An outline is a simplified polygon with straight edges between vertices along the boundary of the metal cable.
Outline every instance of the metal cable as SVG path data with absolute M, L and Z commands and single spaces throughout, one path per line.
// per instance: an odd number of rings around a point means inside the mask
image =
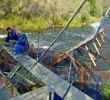
M 110 10 L 110 6 L 109 6 L 104 16 L 101 21 L 99 26 L 96 32 L 96 34 L 98 34 L 101 28 L 104 21 L 104 19 L 108 14 Z M 64 99 L 66 96 L 72 85 L 74 81 L 74 79 L 70 84 L 68 88 L 63 97 L 63 100 L 64 100 Z M 80 69 L 80 67 L 77 72 L 75 73 L 78 73 Z
M 72 60 L 71 60 L 70 61 L 70 63 L 68 76 L 68 81 L 72 80 L 70 79 L 71 77 L 69 76 L 71 76 L 72 64 Z M 71 57 L 73 56 L 73 52 L 71 56 L 70 54 L 70 60 L 71 59 Z
M 65 27 L 62 29 L 58 35 L 50 45 L 42 54 L 33 66 L 32 65 L 29 71 L 33 69 L 35 66 L 40 60 L 48 51 L 54 44 L 59 38 L 63 33 L 66 28 L 68 27 L 71 22 L 75 17 L 80 10 L 86 2 L 88 0 L 84 0 L 78 8 L 77 10 L 76 8 L 76 10 L 73 14 L 71 18 L 69 20 Z
M 68 87 L 62 99 L 63 100 L 64 100 L 64 99 L 68 93 L 75 80 L 72 80 L 72 81 Z M 74 76 L 75 76 L 79 73 L 81 66 L 80 66 Z

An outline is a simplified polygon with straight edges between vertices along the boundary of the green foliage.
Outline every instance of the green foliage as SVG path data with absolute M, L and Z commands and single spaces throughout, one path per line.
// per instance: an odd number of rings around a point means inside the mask
M 99 15 L 99 10 L 97 5 L 96 0 L 87 0 L 89 1 L 90 13 L 92 16 L 96 16 Z
M 110 85 L 106 85 L 104 86 L 103 87 L 103 100 L 110 100 Z
M 67 21 L 71 15 L 76 9 L 79 4 L 80 4 L 81 0 L 0 0 L 0 20 L 1 24 L 0 28 L 5 28 L 8 26 L 14 26 L 12 27 L 20 26 L 25 30 L 31 29 L 35 30 L 49 27 L 60 26 L 64 26 L 64 25 Z M 76 20 L 74 20 L 71 26 L 80 26 L 84 24 L 88 24 L 91 22 L 92 22 L 97 19 L 92 17 L 98 17 L 100 13 L 99 8 L 99 6 L 101 7 L 101 5 L 100 4 L 98 7 L 98 3 L 94 0 L 89 0 L 80 12 L 79 16 L 78 14 Z
M 83 10 L 83 12 L 81 12 L 81 23 L 88 23 L 89 18 L 91 18 L 91 16 L 89 15 L 87 10 Z
M 7 16 L 3 18 L 0 19 L 1 24 L 2 23 L 0 27 L 2 28 L 0 29 L 5 29 L 10 26 L 14 27 L 12 28 L 17 28 L 15 27 L 20 26 L 22 30 L 38 30 L 44 28 L 48 28 L 48 26 L 45 26 L 47 21 L 49 20 L 46 19 L 45 21 L 45 19 L 40 17 L 36 17 L 26 18 L 22 16 L 14 15 L 15 16 L 11 15 L 13 16 Z

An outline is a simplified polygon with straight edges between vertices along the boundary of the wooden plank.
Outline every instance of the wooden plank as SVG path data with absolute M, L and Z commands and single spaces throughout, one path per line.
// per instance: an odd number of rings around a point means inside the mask
M 40 79 L 41 79 L 42 82 L 45 83 L 45 84 L 53 89 L 54 89 L 54 90 L 59 96 L 63 97 L 69 85 L 69 83 L 62 79 L 57 75 L 52 72 L 40 64 L 37 64 L 31 71 L 32 74 L 36 76 Z M 91 100 L 93 99 L 87 96 L 87 95 L 83 93 L 73 86 L 72 86 L 65 99 L 66 100 Z M 80 93 L 81 98 L 78 96 Z M 85 99 L 86 98 L 88 99 Z
M 99 47 L 102 47 L 101 43 L 99 42 L 98 38 L 96 38 L 97 44 L 98 42 Z
M 96 67 L 96 64 L 92 55 L 90 52 L 88 47 L 86 45 L 85 48 L 88 52 L 88 54 L 91 60 L 95 67 Z
M 57 75 L 52 72 L 48 69 L 42 65 L 38 63 L 30 72 L 37 78 L 39 79 L 45 84 L 53 89 L 59 96 L 63 97 L 69 85 L 69 83 L 62 79 Z M 78 89 L 73 86 L 72 86 L 69 91 L 65 99 L 66 100 L 92 100 L 92 98 L 91 98 L 82 92 L 78 90 Z M 36 62 L 35 60 L 26 55 L 22 56 L 21 56 L 17 58 L 16 58 L 18 62 L 20 62 L 23 66 L 24 67 L 28 70 L 30 69 L 32 65 Z M 80 95 L 82 97 L 79 97 L 79 93 Z M 22 95 L 21 96 L 22 98 Z
M 95 42 L 93 42 L 93 45 L 96 50 L 98 54 L 100 54 L 99 50 Z
M 38 89 L 24 94 L 22 96 L 20 95 L 16 97 L 14 97 L 8 100 L 49 100 L 49 92 L 53 92 L 51 91 L 50 90 L 47 86 L 45 86 L 43 87 Z M 34 95 L 34 99 L 33 97 Z M 32 96 L 32 94 L 33 94 L 33 95 Z M 53 100 L 53 99 L 52 98 L 52 100 Z
M 23 55 L 25 56 L 21 56 L 16 58 L 15 59 L 22 64 L 25 68 L 29 70 L 31 66 L 35 64 L 35 60 L 34 60 L 30 57 L 27 55 Z
M 14 67 L 10 73 L 9 72 L 8 78 L 12 79 L 11 78 L 13 77 L 20 67 L 20 65 L 18 64 L 15 66 Z
M 71 52 L 69 52 L 65 54 L 62 55 L 55 60 L 50 66 L 52 66 L 59 63 L 70 56 L 73 52 L 72 50 Z

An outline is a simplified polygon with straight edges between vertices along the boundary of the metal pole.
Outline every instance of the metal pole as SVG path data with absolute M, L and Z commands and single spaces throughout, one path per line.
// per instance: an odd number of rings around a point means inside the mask
M 86 2 L 88 0 L 83 0 L 85 1 L 82 1 L 79 7 L 78 6 L 78 10 L 77 8 L 76 10 L 73 14 L 71 18 L 69 20 L 65 27 L 61 30 L 59 34 L 50 45 L 42 54 L 36 62 L 30 69 L 29 71 L 33 69 L 34 67 L 40 60 L 48 51 L 54 44 L 64 32 L 64 30 L 68 27 L 71 22 L 75 17 L 80 10 Z
M 98 34 L 101 28 L 104 21 L 104 19 L 108 14 L 110 11 L 110 6 L 109 6 L 103 18 L 102 19 L 98 28 L 96 34 Z
M 39 31 L 38 34 L 38 44 L 37 42 L 38 46 L 37 49 L 39 49 Z M 39 52 L 37 52 L 37 61 L 39 58 Z
M 72 61 L 70 60 L 70 64 L 68 77 L 68 81 L 70 81 L 71 72 L 72 66 Z M 70 59 L 72 58 L 72 55 L 70 55 Z

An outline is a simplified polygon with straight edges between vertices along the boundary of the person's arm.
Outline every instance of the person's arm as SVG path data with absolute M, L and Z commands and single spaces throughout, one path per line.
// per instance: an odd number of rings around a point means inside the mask
M 16 32 L 14 30 L 13 33 L 13 39 L 17 41 L 18 41 L 18 36 Z
M 6 39 L 5 37 L 5 41 L 8 42 L 9 42 L 10 36 L 8 32 Z

